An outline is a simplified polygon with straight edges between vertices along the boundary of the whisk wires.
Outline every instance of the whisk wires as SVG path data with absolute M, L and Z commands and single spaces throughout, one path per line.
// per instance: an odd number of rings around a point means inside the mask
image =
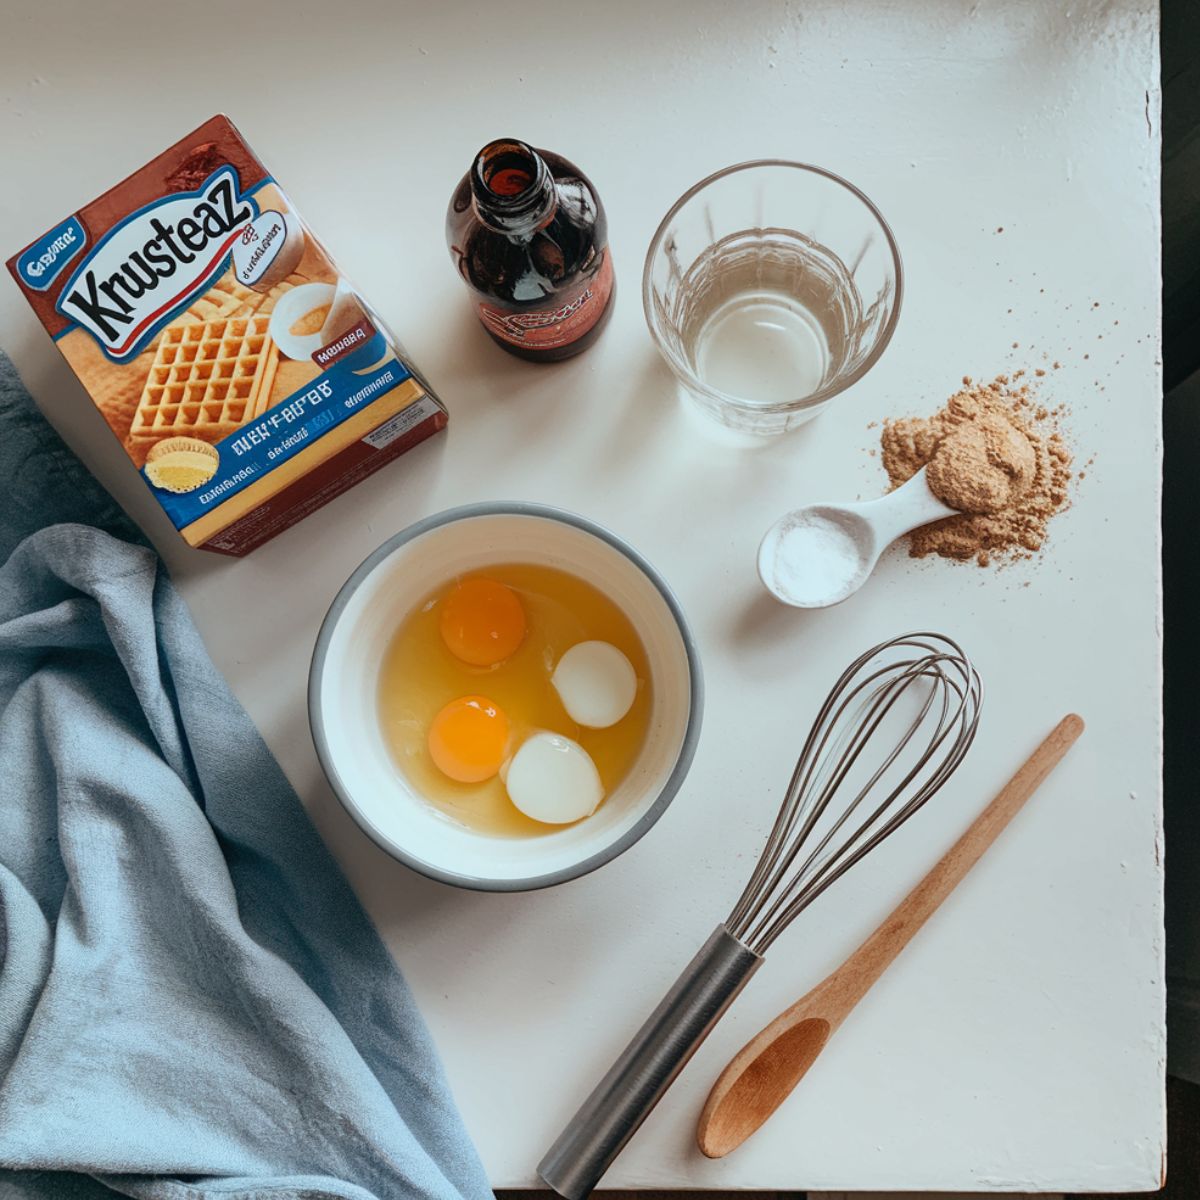
M 760 955 L 825 890 L 922 807 L 954 773 L 975 737 L 982 697 L 982 681 L 957 643 L 937 633 L 910 633 L 872 647 L 848 667 L 827 696 L 809 732 L 764 851 L 726 925 L 732 934 Z M 884 750 L 872 770 L 870 754 L 881 744 Z M 841 790 L 848 792 L 841 806 L 836 802 Z

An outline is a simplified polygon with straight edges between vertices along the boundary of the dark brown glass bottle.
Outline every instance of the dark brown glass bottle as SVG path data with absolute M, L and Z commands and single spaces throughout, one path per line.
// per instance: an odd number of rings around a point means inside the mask
M 446 238 L 457 269 L 472 292 L 477 314 L 490 336 L 508 352 L 531 361 L 558 361 L 583 352 L 597 339 L 611 316 L 615 290 L 604 209 L 590 181 L 576 166 L 563 157 L 513 139 L 501 139 L 485 145 L 455 191 L 447 215 Z

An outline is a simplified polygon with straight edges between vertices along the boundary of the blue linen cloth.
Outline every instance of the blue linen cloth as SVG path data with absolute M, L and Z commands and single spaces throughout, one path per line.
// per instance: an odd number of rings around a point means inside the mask
M 156 554 L 39 416 L 6 357 L 0 354 L 0 1112 L 0 1199 L 79 1200 L 125 1195 L 148 1200 L 478 1198 L 492 1195 L 410 993 L 274 760 L 214 666 Z

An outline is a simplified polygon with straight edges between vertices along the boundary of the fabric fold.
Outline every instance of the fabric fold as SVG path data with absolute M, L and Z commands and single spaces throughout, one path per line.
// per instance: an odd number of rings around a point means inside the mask
M 8 492 L 0 509 L 0 918 L 0 1167 L 0 1198 L 120 1194 L 158 1200 L 205 1197 L 477 1198 L 491 1194 L 411 995 L 275 761 L 209 659 L 183 603 L 153 551 L 38 416 L 6 359 L 0 360 L 0 483 Z

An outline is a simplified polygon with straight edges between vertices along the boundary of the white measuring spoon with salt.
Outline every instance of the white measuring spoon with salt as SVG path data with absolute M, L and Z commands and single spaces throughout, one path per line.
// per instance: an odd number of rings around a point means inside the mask
M 859 589 L 869 576 L 883 550 L 895 539 L 922 525 L 957 515 L 959 511 L 943 503 L 929 488 L 924 467 L 903 486 L 876 500 L 856 503 L 811 505 L 789 512 L 769 529 L 759 548 L 758 570 L 765 587 L 785 604 L 803 608 L 818 608 L 840 603 Z

